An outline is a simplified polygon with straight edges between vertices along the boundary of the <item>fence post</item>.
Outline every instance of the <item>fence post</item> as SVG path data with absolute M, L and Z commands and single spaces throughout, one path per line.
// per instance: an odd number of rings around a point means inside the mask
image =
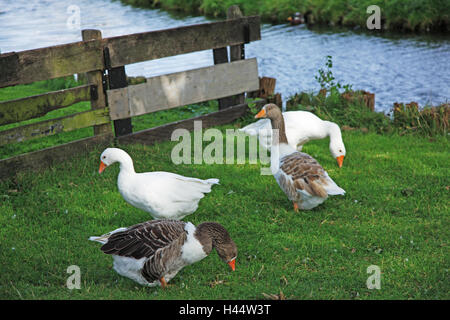
M 109 63 L 106 63 L 108 74 L 109 89 L 115 89 L 127 87 L 128 85 L 124 66 L 114 67 L 116 68 L 111 68 Z M 132 125 L 131 118 L 123 118 L 125 119 L 114 120 L 114 129 L 116 137 L 121 136 L 132 133 Z M 108 48 L 105 48 L 105 60 L 107 56 L 109 60 L 109 52 Z
M 97 89 L 96 92 L 98 94 L 91 94 L 91 110 L 102 109 L 106 107 L 106 97 L 105 90 L 103 82 L 103 70 L 97 70 L 95 71 L 87 72 L 87 80 L 88 84 L 95 85 Z M 82 41 L 97 40 L 102 40 L 102 35 L 100 30 L 90 29 L 82 30 Z M 94 126 L 94 135 L 104 134 L 111 133 L 111 123 L 106 124 Z M 103 51 L 99 51 L 99 54 L 103 55 Z
M 230 62 L 238 60 L 245 59 L 245 45 L 243 44 L 239 44 L 241 45 L 230 46 Z M 227 13 L 227 19 L 232 19 L 241 18 L 243 15 L 238 5 L 233 5 L 228 8 Z M 232 97 L 232 99 L 233 105 L 242 104 L 244 103 L 245 99 L 245 93 L 243 93 Z M 248 28 L 247 26 L 247 30 L 243 30 L 243 32 L 249 32 Z
M 213 49 L 213 54 L 214 64 L 228 63 L 228 54 L 227 47 L 225 47 L 221 48 Z M 224 109 L 233 105 L 233 101 L 232 97 L 223 97 L 225 98 L 218 99 L 219 109 L 220 110 Z

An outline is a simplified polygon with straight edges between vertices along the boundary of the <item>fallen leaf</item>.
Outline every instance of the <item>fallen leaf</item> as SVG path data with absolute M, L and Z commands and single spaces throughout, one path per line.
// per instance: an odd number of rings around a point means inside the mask
M 275 300 L 286 300 L 286 298 L 284 294 L 283 294 L 281 290 L 279 294 L 267 294 L 263 292 L 262 294 L 266 299 Z
M 355 130 L 355 128 L 353 128 L 347 125 L 345 125 L 341 127 L 341 130 L 344 131 L 348 131 Z
M 224 280 L 216 280 L 218 279 L 214 280 L 213 282 L 210 282 L 210 287 L 213 288 L 218 285 L 221 284 L 225 283 L 224 282 Z

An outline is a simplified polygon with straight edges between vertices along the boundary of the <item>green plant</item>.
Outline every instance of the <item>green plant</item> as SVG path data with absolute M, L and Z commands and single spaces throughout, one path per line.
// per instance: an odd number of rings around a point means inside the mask
M 348 84 L 342 85 L 339 81 L 335 81 L 336 79 L 333 74 L 332 71 L 333 64 L 332 60 L 332 56 L 328 55 L 326 58 L 327 60 L 325 64 L 326 69 L 320 68 L 318 71 L 319 75 L 314 77 L 319 84 L 321 88 L 332 94 L 339 93 L 339 90 L 343 88 L 345 92 L 351 91 L 352 85 Z

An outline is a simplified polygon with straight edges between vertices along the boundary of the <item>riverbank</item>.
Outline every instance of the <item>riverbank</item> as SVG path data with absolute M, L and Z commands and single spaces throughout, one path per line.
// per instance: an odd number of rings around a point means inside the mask
M 378 5 L 381 10 L 381 26 L 383 30 L 406 32 L 450 32 L 450 1 L 410 0 L 406 1 L 402 0 L 386 1 L 380 0 L 339 0 L 317 1 L 293 0 L 194 0 L 187 1 L 182 0 L 120 0 L 124 3 L 139 7 L 160 8 L 165 10 L 182 12 L 186 14 L 196 14 L 211 17 L 225 17 L 227 8 L 233 5 L 239 5 L 244 15 L 260 15 L 263 21 L 273 23 L 287 23 L 287 18 L 297 12 L 301 12 L 309 24 L 327 25 L 366 29 L 366 23 L 369 15 L 366 11 L 369 6 Z

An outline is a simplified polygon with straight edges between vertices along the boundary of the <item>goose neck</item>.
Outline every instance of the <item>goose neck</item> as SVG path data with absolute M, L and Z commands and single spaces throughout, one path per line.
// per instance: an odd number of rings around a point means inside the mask
M 281 114 L 281 112 L 279 117 L 269 119 L 271 120 L 272 129 L 274 130 L 273 135 L 272 141 L 272 145 L 287 144 L 288 144 L 286 133 L 284 120 Z

